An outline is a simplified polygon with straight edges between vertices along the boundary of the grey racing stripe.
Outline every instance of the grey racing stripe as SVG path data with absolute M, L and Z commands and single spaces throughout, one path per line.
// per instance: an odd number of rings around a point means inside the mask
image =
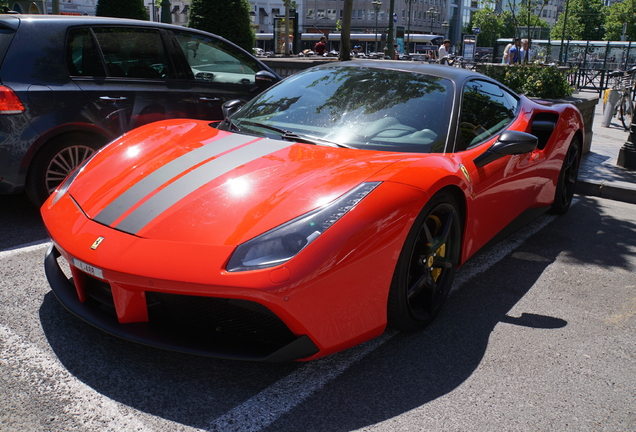
M 142 199 L 173 178 L 194 166 L 210 158 L 256 139 L 256 137 L 235 134 L 219 139 L 204 145 L 181 156 L 149 174 L 117 198 L 109 205 L 96 215 L 95 221 L 109 226 Z
M 294 145 L 294 143 L 268 139 L 263 139 L 216 158 L 196 168 L 158 192 L 132 212 L 117 225 L 116 229 L 135 235 L 156 217 L 188 195 L 211 181 L 242 165 L 287 147 Z

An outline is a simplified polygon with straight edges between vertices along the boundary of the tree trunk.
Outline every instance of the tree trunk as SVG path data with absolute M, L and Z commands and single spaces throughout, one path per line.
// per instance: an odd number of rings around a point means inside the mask
M 350 60 L 351 46 L 350 40 L 351 24 L 352 12 L 353 0 L 344 0 L 343 11 L 343 16 L 341 28 L 341 41 L 339 55 L 339 60 L 344 61 Z

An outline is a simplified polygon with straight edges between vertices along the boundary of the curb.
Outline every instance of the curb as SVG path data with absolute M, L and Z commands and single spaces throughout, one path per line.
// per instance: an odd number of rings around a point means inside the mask
M 608 183 L 604 181 L 593 181 L 582 179 L 578 179 L 575 190 L 575 193 L 582 195 L 598 197 L 632 204 L 636 204 L 636 185 L 624 182 L 620 187 L 615 186 L 616 182 Z

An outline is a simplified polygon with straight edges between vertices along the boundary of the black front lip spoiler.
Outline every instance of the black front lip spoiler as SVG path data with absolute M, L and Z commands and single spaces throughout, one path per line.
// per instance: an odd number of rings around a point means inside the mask
M 287 345 L 272 353 L 252 353 L 248 350 L 226 349 L 189 341 L 159 332 L 151 327 L 148 323 L 140 323 L 120 324 L 115 317 L 102 310 L 91 308 L 80 302 L 73 284 L 62 271 L 57 261 L 60 253 L 52 243 L 46 253 L 45 260 L 45 272 L 49 283 L 56 297 L 66 309 L 81 319 L 110 334 L 133 342 L 164 349 L 203 356 L 226 359 L 274 362 L 283 362 L 306 358 L 316 354 L 319 350 L 307 335 L 301 336 Z

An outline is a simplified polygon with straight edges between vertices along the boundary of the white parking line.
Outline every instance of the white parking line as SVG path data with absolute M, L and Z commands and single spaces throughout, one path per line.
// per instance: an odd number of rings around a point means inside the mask
M 352 365 L 379 347 L 394 336 L 398 332 L 392 331 L 387 331 L 383 335 L 368 342 L 343 352 L 307 363 L 292 373 L 215 420 L 207 430 L 212 431 L 255 432 L 268 426 L 284 414 L 292 409 L 345 371 Z
M 44 239 L 40 240 L 17 246 L 7 249 L 0 251 L 0 260 L 20 253 L 29 252 L 35 250 L 44 249 L 50 245 L 51 243 L 50 239 Z

